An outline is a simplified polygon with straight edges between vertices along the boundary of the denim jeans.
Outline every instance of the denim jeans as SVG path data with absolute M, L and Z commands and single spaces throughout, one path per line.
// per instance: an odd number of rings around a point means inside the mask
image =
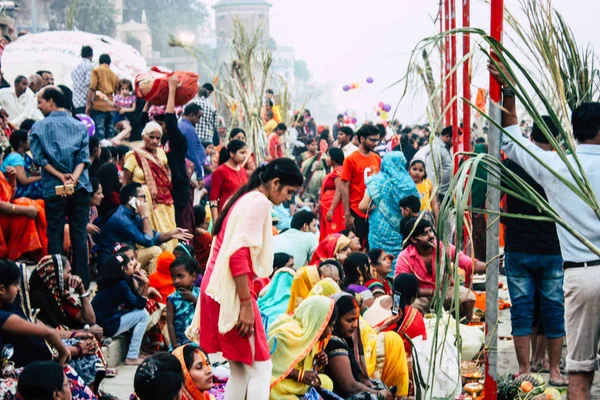
M 562 267 L 563 261 L 560 255 L 547 255 L 505 252 L 505 264 L 509 291 L 512 302 L 511 313 L 512 332 L 514 336 L 526 336 L 531 335 L 534 316 L 534 296 L 537 291 L 539 295 L 540 303 L 540 318 L 544 323 L 545 336 L 550 339 L 560 338 L 565 335 L 564 302 L 563 284 L 564 272 Z
M 48 225 L 47 229 L 48 245 L 48 254 L 63 254 L 64 240 L 64 227 L 68 217 L 69 227 L 69 231 L 73 253 L 72 256 L 72 264 L 73 274 L 79 276 L 87 289 L 90 283 L 90 274 L 88 262 L 87 225 L 89 221 L 90 199 L 90 194 L 84 189 L 78 189 L 74 194 L 65 197 L 57 196 L 53 196 L 45 199 L 45 208 Z
M 136 359 L 138 358 L 144 334 L 145 334 L 146 328 L 150 320 L 150 317 L 148 313 L 145 309 L 140 309 L 129 312 L 121 316 L 119 328 L 115 336 L 128 331 L 133 328 L 131 340 L 127 354 L 127 359 Z
M 112 115 L 111 112 L 104 112 L 95 110 L 92 112 L 95 125 L 95 132 L 94 136 L 98 137 L 100 139 L 110 139 L 113 135 Z

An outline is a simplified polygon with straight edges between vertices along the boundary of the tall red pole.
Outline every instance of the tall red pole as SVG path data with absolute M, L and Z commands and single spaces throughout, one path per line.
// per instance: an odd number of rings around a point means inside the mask
M 466 102 L 463 103 L 463 139 L 464 151 L 467 152 L 471 150 L 471 110 L 470 105 Z M 470 64 L 470 57 L 463 63 L 463 98 L 470 100 L 471 98 Z M 470 28 L 470 0 L 463 0 L 463 5 L 462 9 L 463 13 L 463 17 L 462 22 L 463 28 Z M 463 33 L 463 55 L 466 57 L 470 52 L 470 33 Z
M 444 80 L 445 64 L 445 50 L 443 46 L 440 46 L 440 96 L 439 94 L 441 111 L 440 116 L 443 116 L 445 107 L 445 84 Z M 444 33 L 444 13 L 443 0 L 439 0 L 439 24 L 440 34 Z M 443 43 L 445 46 L 445 38 Z
M 457 82 L 457 71 L 455 67 L 457 63 L 457 37 L 455 33 L 451 37 L 451 68 L 453 71 L 451 74 L 451 98 L 452 104 L 451 108 L 452 134 L 452 144 L 454 153 L 460 152 L 460 142 L 458 132 L 459 125 L 458 116 L 458 104 L 457 97 L 458 93 Z M 450 9 L 451 29 L 456 30 L 456 0 L 450 0 Z M 455 162 L 455 166 L 457 166 L 458 162 Z
M 484 395 L 486 400 L 497 400 L 497 382 L 498 374 L 497 365 L 498 337 L 497 333 L 498 319 L 498 292 L 499 270 L 498 256 L 499 252 L 499 218 L 494 218 L 488 228 L 486 233 L 486 257 L 488 261 L 486 271 L 486 313 L 485 330 L 486 334 L 485 343 L 485 382 Z M 500 107 L 501 89 L 497 81 L 490 75 L 489 92 L 489 117 L 500 125 L 502 117 L 502 111 Z M 498 41 L 502 40 L 504 10 L 503 0 L 491 0 L 491 36 Z M 496 173 L 488 173 L 488 181 L 487 208 L 492 213 L 500 212 L 500 191 L 496 188 L 500 185 L 499 172 L 496 166 Z M 501 131 L 494 124 L 490 124 L 488 139 L 488 154 L 500 161 L 500 151 Z
M 447 107 L 450 102 L 451 94 L 451 86 L 448 77 L 450 69 L 450 38 L 447 36 L 445 36 L 445 48 L 444 57 L 445 61 L 444 66 L 444 75 L 445 97 L 445 107 Z M 445 32 L 450 31 L 450 19 L 449 4 L 450 0 L 444 0 L 444 27 Z M 445 112 L 445 126 L 451 125 L 451 115 L 449 110 Z

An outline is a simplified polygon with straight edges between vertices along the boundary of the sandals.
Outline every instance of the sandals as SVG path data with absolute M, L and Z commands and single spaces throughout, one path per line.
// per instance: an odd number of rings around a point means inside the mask
M 104 376 L 107 378 L 113 378 L 117 376 L 118 372 L 117 368 L 106 368 L 105 371 L 106 375 Z
M 531 372 L 536 373 L 548 373 L 549 371 L 549 369 L 545 367 L 544 368 L 543 362 L 538 362 L 536 363 L 532 363 L 530 367 Z
M 563 379 L 557 381 L 549 380 L 548 384 L 552 387 L 560 387 L 558 388 L 568 387 L 568 380 L 564 378 L 561 378 Z

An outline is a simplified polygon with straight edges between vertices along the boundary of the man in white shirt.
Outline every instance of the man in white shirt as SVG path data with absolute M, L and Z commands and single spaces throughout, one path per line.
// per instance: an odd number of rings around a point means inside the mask
M 274 237 L 274 247 L 275 253 L 281 252 L 286 253 L 293 257 L 296 268 L 299 268 L 309 263 L 318 245 L 316 225 L 317 221 L 315 214 L 309 211 L 302 210 L 297 212 L 293 217 L 289 229 Z
M 503 103 L 502 124 L 508 134 L 502 135 L 502 148 L 509 158 L 518 163 L 545 191 L 550 205 L 567 224 L 596 248 L 600 248 L 600 219 L 592 207 L 565 184 L 563 180 L 574 186 L 579 187 L 569 168 L 573 169 L 579 180 L 584 173 L 589 183 L 591 201 L 597 201 L 600 191 L 600 103 L 582 103 L 572 113 L 573 136 L 579 142 L 576 149 L 577 163 L 572 155 L 567 155 L 566 162 L 561 159 L 558 153 L 542 150 L 522 135 L 516 112 L 515 94 L 493 64 L 488 64 L 489 71 L 503 87 Z M 589 400 L 595 372 L 600 368 L 600 356 L 598 352 L 600 339 L 600 257 L 561 225 L 556 225 L 563 261 L 564 276 L 565 316 L 567 351 L 566 368 L 569 374 L 568 400 Z M 547 165 L 548 169 L 543 166 L 538 159 Z
M 18 127 L 25 119 L 42 120 L 42 114 L 37 108 L 37 101 L 35 96 L 28 86 L 28 81 L 25 76 L 19 75 L 14 82 L 14 88 L 8 88 L 0 89 L 0 105 L 8 114 L 9 122 Z
M 349 126 L 344 126 L 339 129 L 338 134 L 337 143 L 338 147 L 342 150 L 344 154 L 344 158 L 346 158 L 356 151 L 359 148 L 351 142 L 354 136 L 354 131 Z

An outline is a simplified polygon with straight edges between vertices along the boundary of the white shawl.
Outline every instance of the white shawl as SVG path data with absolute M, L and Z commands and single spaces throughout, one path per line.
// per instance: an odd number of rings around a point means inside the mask
M 233 206 L 228 215 L 227 225 L 222 227 L 225 232 L 206 291 L 207 295 L 220 304 L 218 327 L 220 333 L 225 334 L 237 325 L 240 311 L 240 300 L 237 294 L 235 283 L 229 265 L 229 261 L 232 255 L 240 249 L 246 247 L 250 249 L 253 270 L 257 277 L 264 278 L 272 274 L 274 253 L 272 231 L 271 203 L 261 192 L 253 191 L 241 197 Z M 215 246 L 214 242 L 218 237 L 214 237 L 209 260 L 211 260 Z

